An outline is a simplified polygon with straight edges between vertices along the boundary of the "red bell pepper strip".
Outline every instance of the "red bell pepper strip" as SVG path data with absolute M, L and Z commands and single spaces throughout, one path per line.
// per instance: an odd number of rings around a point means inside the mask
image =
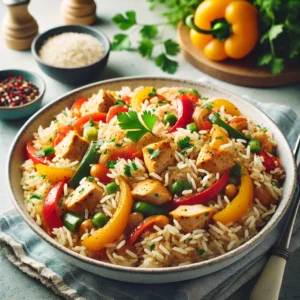
M 128 112 L 130 110 L 126 107 L 117 105 L 116 106 L 112 106 L 109 110 L 106 117 L 106 123 L 109 123 L 114 117 L 120 113 L 124 112 Z
M 131 160 L 135 158 L 143 159 L 143 157 L 142 150 L 137 147 L 138 146 L 132 145 L 131 145 L 124 147 L 120 147 L 119 149 L 115 149 L 111 154 L 110 153 L 109 160 L 116 160 L 119 158 L 123 158 L 127 160 L 129 159 Z
M 27 158 L 32 160 L 34 164 L 41 164 L 48 165 L 49 163 L 49 158 L 52 158 L 48 156 L 37 157 L 35 153 L 37 152 L 33 145 L 33 141 L 31 140 L 32 141 L 28 141 L 26 145 L 26 150 Z
M 56 183 L 49 191 L 44 201 L 43 210 L 43 215 L 47 229 L 48 233 L 51 234 L 54 227 L 55 228 L 59 228 L 63 226 L 63 224 L 60 218 L 59 211 L 58 201 L 61 199 L 63 193 L 64 185 L 64 184 L 68 181 L 64 180 Z
M 204 204 L 216 197 L 225 187 L 228 182 L 230 173 L 227 169 L 223 174 L 220 179 L 209 188 L 197 194 L 188 196 L 181 197 L 173 200 L 172 207 L 176 208 L 182 205 L 187 205 Z
M 126 95 L 122 97 L 122 100 L 128 104 L 130 104 L 131 101 L 131 97 L 127 95 Z
M 83 103 L 84 103 L 88 101 L 88 98 L 81 98 L 77 99 L 71 108 L 71 111 L 74 113 L 77 111 L 75 110 L 79 111 Z
M 192 118 L 194 111 L 194 106 L 192 101 L 187 97 L 180 97 L 182 98 L 178 100 L 178 119 L 176 123 L 168 132 L 169 133 L 175 132 L 178 128 L 185 128 L 186 126 L 187 125 L 192 122 Z
M 206 120 L 204 120 L 203 123 L 203 130 L 207 130 L 207 131 L 211 130 L 212 126 L 212 123 L 210 121 Z
M 69 132 L 69 131 L 73 129 L 73 127 L 69 125 L 65 126 L 63 126 L 57 129 L 53 139 L 53 147 L 57 146 L 65 137 Z
M 277 168 L 277 167 L 281 168 L 282 167 L 280 159 L 274 156 L 263 151 L 261 151 L 259 155 L 260 156 L 264 159 L 264 160 L 263 164 L 266 169 L 268 172 L 273 170 Z
M 146 230 L 150 228 L 155 225 L 160 226 L 158 227 L 163 227 L 169 223 L 169 219 L 165 216 L 161 215 L 153 215 L 155 216 L 151 216 L 145 219 L 139 224 L 137 226 L 130 235 L 129 240 L 129 244 L 132 245 L 133 245 L 142 233 Z
M 106 122 L 106 118 L 107 114 L 105 113 L 94 113 L 82 117 L 77 120 L 73 125 L 73 127 L 77 132 L 81 132 L 83 125 L 90 121 L 88 120 L 92 120 L 95 122 L 99 122 L 101 121 L 105 123 Z
M 185 99 L 184 98 L 189 100 L 193 102 L 194 103 L 198 102 L 199 99 L 195 94 L 189 93 L 185 94 L 184 94 L 180 96 L 181 99 Z

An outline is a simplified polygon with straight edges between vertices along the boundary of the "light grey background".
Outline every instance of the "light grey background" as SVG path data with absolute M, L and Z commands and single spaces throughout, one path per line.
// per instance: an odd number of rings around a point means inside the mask
M 300 115 L 300 84 L 269 89 L 261 89 L 241 87 L 218 81 L 202 73 L 187 63 L 180 54 L 179 59 L 180 67 L 175 77 L 196 80 L 204 76 L 213 83 L 240 95 L 247 94 L 260 101 L 289 105 Z M 0 299 L 57 299 L 57 296 L 36 281 L 27 277 L 8 262 L 4 257 L 0 255 Z M 98 20 L 95 27 L 104 31 L 110 39 L 119 31 L 111 22 L 111 18 L 117 13 L 133 9 L 137 12 L 137 20 L 141 23 L 151 23 L 163 21 L 158 12 L 149 12 L 147 0 L 96 0 Z M 21 52 L 11 50 L 5 47 L 0 30 L 0 69 L 19 68 L 36 72 L 42 75 L 46 83 L 46 92 L 43 104 L 48 103 L 58 97 L 76 86 L 65 85 L 46 76 L 38 67 L 29 51 Z M 152 61 L 141 58 L 139 54 L 132 52 L 112 52 L 106 69 L 99 79 L 105 79 L 124 76 L 143 75 L 166 75 L 156 67 Z M 4 171 L 8 149 L 14 137 L 24 121 L 5 122 L 0 120 L 0 212 L 13 207 L 6 191 Z M 28 9 L 36 19 L 40 27 L 40 32 L 52 27 L 61 25 L 60 14 L 60 0 L 32 0 Z M 300 299 L 300 249 L 291 258 L 288 264 L 281 294 L 282 300 Z M 246 299 L 254 282 L 250 282 L 229 299 Z M 162 30 L 165 38 L 176 37 L 176 32 L 174 28 L 163 27 Z M 2 23 L 6 10 L 0 0 L 0 23 Z M 131 34 L 136 35 L 137 30 Z

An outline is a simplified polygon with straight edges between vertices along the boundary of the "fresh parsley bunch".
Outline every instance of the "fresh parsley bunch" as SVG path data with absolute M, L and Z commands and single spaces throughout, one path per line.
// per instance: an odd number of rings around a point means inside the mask
M 136 17 L 136 13 L 133 11 L 126 11 L 125 15 L 119 14 L 115 15 L 112 20 L 120 29 L 124 31 L 128 30 L 132 28 L 140 28 L 139 33 L 141 38 L 138 42 L 138 47 L 134 48 L 132 47 L 129 35 L 121 33 L 117 34 L 113 37 L 112 46 L 112 50 L 118 51 L 125 50 L 136 50 L 144 57 L 148 58 L 152 58 L 153 51 L 155 47 L 162 46 L 162 52 L 154 57 L 155 64 L 159 67 L 166 73 L 173 74 L 177 71 L 178 67 L 178 63 L 169 57 L 174 57 L 180 52 L 180 48 L 178 43 L 170 39 L 162 40 L 159 36 L 159 28 L 160 26 L 169 24 L 169 22 L 157 24 L 141 24 L 137 22 Z

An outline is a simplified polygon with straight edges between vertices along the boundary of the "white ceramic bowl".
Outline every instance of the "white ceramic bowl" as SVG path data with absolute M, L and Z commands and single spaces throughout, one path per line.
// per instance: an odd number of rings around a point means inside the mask
M 295 162 L 290 148 L 284 136 L 275 124 L 261 111 L 240 97 L 220 88 L 191 81 L 167 78 L 153 77 L 130 77 L 98 82 L 74 90 L 59 98 L 46 106 L 29 119 L 17 135 L 10 149 L 7 166 L 7 175 L 9 192 L 16 208 L 30 227 L 42 238 L 57 250 L 59 254 L 64 256 L 65 260 L 90 272 L 109 278 L 122 281 L 140 283 L 161 283 L 181 281 L 203 276 L 221 269 L 237 261 L 255 248 L 272 230 L 282 217 L 288 206 L 295 186 L 296 174 Z M 141 86 L 193 88 L 198 90 L 203 96 L 216 97 L 227 99 L 236 105 L 240 111 L 261 126 L 266 127 L 273 133 L 278 144 L 278 154 L 286 171 L 286 178 L 283 189 L 283 197 L 275 213 L 269 221 L 256 236 L 236 249 L 215 258 L 205 261 L 184 266 L 155 269 L 124 267 L 103 262 L 82 256 L 62 246 L 44 232 L 29 215 L 24 204 L 23 192 L 20 182 L 22 176 L 20 167 L 26 158 L 25 149 L 26 142 L 32 138 L 32 134 L 37 131 L 40 125 L 47 127 L 54 116 L 62 111 L 66 106 L 70 108 L 75 98 L 88 97 L 97 92 L 100 88 L 114 90 L 119 90 L 123 86 L 129 86 L 133 88 Z

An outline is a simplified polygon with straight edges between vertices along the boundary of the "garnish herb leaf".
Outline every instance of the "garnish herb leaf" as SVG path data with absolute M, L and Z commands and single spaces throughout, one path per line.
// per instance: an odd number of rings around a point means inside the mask
M 44 198 L 40 195 L 36 194 L 31 194 L 33 195 L 30 195 L 29 199 L 39 199 L 40 200 Z
M 140 31 L 141 35 L 144 39 L 152 39 L 156 37 L 158 33 L 157 26 L 155 25 L 144 25 L 141 29 Z
M 130 49 L 131 43 L 128 35 L 124 34 L 118 34 L 114 36 L 113 39 L 111 46 L 112 50 L 117 51 L 127 50 Z
M 147 127 L 149 131 L 152 131 L 157 121 L 157 119 L 156 115 L 153 114 L 149 111 L 144 111 L 142 115 L 141 116 L 142 119 Z M 156 94 L 156 91 L 155 92 Z
M 175 56 L 180 52 L 180 48 L 179 44 L 171 39 L 169 39 L 165 41 L 164 44 L 166 54 L 171 56 Z
M 170 73 L 168 74 L 173 74 L 177 71 L 178 67 L 178 63 L 175 61 L 168 58 L 165 53 L 163 53 L 159 55 L 155 58 L 155 64 L 159 67 L 165 72 Z
M 190 136 L 189 138 L 188 136 L 178 141 L 178 143 L 177 143 L 181 150 L 185 150 L 190 148 L 194 145 L 190 143 Z
M 153 97 L 157 94 L 157 92 L 155 88 L 151 89 L 153 90 L 148 94 L 148 96 Z
M 139 53 L 144 57 L 146 57 L 151 58 L 154 46 L 154 45 L 150 40 L 144 39 L 140 41 L 138 48 Z
M 147 148 L 148 153 L 150 154 L 150 158 L 151 160 L 159 156 L 161 152 L 161 149 L 156 149 L 156 150 L 152 148 Z
M 109 160 L 109 162 L 108 160 L 106 164 L 107 168 L 112 169 L 114 168 L 117 162 L 112 160 Z
M 235 164 L 231 170 L 230 175 L 230 176 L 235 177 L 242 175 L 242 170 L 240 165 L 239 164 Z
M 128 177 L 132 177 L 131 172 L 131 167 L 129 165 L 125 165 L 124 168 L 124 174 Z
M 121 14 L 119 14 L 115 15 L 112 20 L 114 24 L 115 24 L 122 30 L 126 30 L 133 26 L 137 24 L 136 19 L 136 15 L 135 11 L 127 11 L 126 13 L 125 11 L 125 16 Z

